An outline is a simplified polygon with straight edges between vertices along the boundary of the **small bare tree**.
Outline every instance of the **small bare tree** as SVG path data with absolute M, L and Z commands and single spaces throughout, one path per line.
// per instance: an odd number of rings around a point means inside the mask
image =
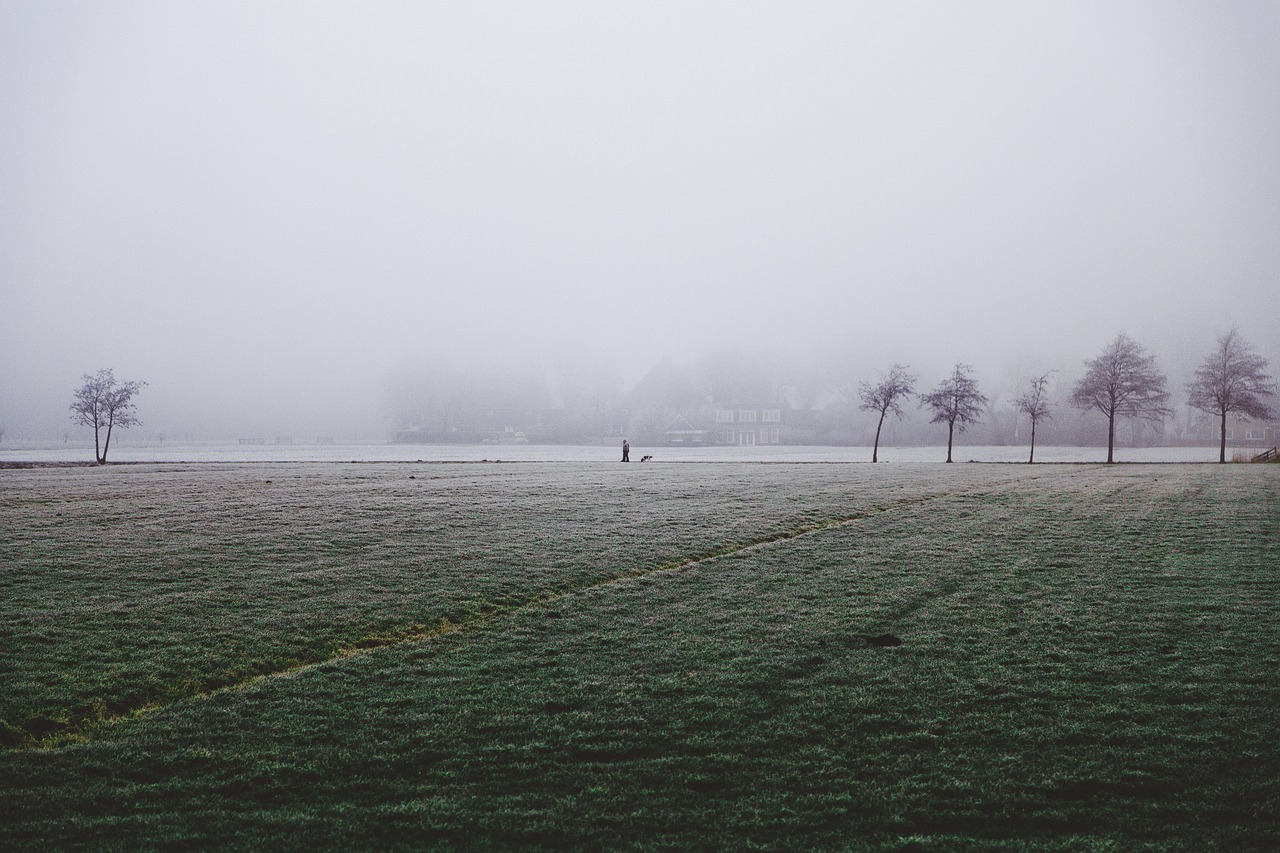
M 1031 427 L 1029 464 L 1034 463 L 1034 454 L 1037 423 L 1041 420 L 1046 420 L 1052 417 L 1051 409 L 1047 394 L 1048 383 L 1050 374 L 1046 373 L 1030 380 L 1030 390 L 1015 399 L 1014 404 L 1016 411 L 1026 414 L 1029 418 Z
M 136 407 L 133 399 L 147 383 L 139 381 L 117 382 L 111 369 L 104 369 L 91 376 L 87 374 L 83 376 L 84 384 L 74 392 L 74 400 L 70 407 L 73 423 L 93 427 L 95 439 L 95 456 L 98 464 L 105 464 L 113 427 L 125 428 L 140 423 L 134 414 Z M 106 429 L 105 442 L 100 444 L 100 430 Z
M 1156 358 L 1121 331 L 1097 358 L 1086 361 L 1087 372 L 1075 385 L 1070 400 L 1073 406 L 1083 409 L 1095 409 L 1108 418 L 1108 435 L 1107 464 L 1114 463 L 1115 420 L 1118 415 L 1140 418 L 1159 423 L 1172 413 L 1165 404 L 1169 398 L 1166 375 L 1156 366 Z
M 958 428 L 962 434 L 968 425 L 979 422 L 982 412 L 982 407 L 988 399 L 978 391 L 976 381 L 969 375 L 972 367 L 958 362 L 952 375 L 939 384 L 934 391 L 920 396 L 920 405 L 933 411 L 932 423 L 947 422 L 948 428 L 947 464 L 952 462 L 953 437 Z
M 1220 418 L 1220 464 L 1225 462 L 1227 416 L 1230 412 L 1254 418 L 1270 417 L 1271 407 L 1261 398 L 1273 396 L 1277 388 L 1266 371 L 1268 360 L 1258 355 L 1234 325 L 1231 330 L 1218 338 L 1217 344 L 1197 370 L 1194 378 L 1187 386 L 1189 405 Z
M 888 412 L 892 411 L 900 420 L 904 416 L 899 401 L 908 397 L 914 391 L 914 385 L 918 378 L 903 365 L 894 364 L 888 372 L 882 375 L 880 381 L 874 385 L 864 382 L 859 386 L 858 393 L 861 403 L 860 408 L 865 411 L 874 411 L 880 413 L 873 448 L 873 463 L 878 462 L 878 444 L 880 439 L 882 426 Z

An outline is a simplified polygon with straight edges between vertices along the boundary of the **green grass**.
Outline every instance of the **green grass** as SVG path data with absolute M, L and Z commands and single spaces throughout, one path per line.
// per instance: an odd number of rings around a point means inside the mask
M 0 674 L 10 747 L 0 755 L 0 847 L 714 847 L 918 849 L 1270 849 L 1280 845 L 1280 714 L 1280 488 L 1265 466 L 1156 466 L 538 465 L 171 466 L 0 472 Z M 903 643 L 876 649 L 867 639 L 890 632 Z

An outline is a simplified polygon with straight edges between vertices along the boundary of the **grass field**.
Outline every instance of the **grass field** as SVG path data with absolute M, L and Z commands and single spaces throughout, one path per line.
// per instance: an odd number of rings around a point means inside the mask
M 1273 466 L 1156 465 L 506 464 L 274 464 L 121 466 L 0 471 L 0 848 L 537 848 L 541 847 L 959 849 L 1277 849 L 1280 836 L 1280 481 Z

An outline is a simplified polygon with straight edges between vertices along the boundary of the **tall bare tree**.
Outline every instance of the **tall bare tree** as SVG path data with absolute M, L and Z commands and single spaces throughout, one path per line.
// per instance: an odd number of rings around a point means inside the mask
M 947 464 L 952 462 L 953 437 L 958 428 L 962 434 L 968 425 L 979 422 L 983 406 L 987 401 L 987 397 L 979 392 L 975 380 L 970 376 L 971 366 L 958 362 L 952 375 L 943 381 L 931 392 L 920 396 L 920 405 L 933 411 L 932 423 L 947 422 L 948 428 Z
M 1095 359 L 1085 361 L 1087 372 L 1074 386 L 1070 401 L 1073 406 L 1083 409 L 1095 409 L 1108 418 L 1108 435 L 1107 464 L 1114 463 L 1115 420 L 1117 416 L 1136 417 L 1159 423 L 1172 413 L 1166 405 L 1169 395 L 1166 389 L 1167 377 L 1157 366 L 1155 358 L 1124 332 L 1120 333 Z
M 1276 386 L 1266 372 L 1269 361 L 1258 354 L 1233 325 L 1231 330 L 1219 337 L 1214 348 L 1207 356 L 1187 386 L 1189 405 L 1220 418 L 1220 464 L 1225 462 L 1227 417 L 1229 413 L 1255 418 L 1268 418 L 1271 414 L 1271 407 L 1262 399 L 1276 394 Z
M 95 457 L 98 464 L 105 464 L 113 428 L 125 428 L 139 423 L 135 414 L 136 406 L 133 399 L 147 383 L 139 381 L 117 382 L 111 369 L 104 369 L 91 376 L 87 374 L 83 375 L 84 384 L 74 392 L 74 400 L 70 407 L 73 423 L 93 427 L 95 439 Z M 105 442 L 100 444 L 100 431 L 105 428 Z
M 1047 391 L 1049 380 L 1049 373 L 1030 379 L 1030 389 L 1015 399 L 1014 404 L 1016 411 L 1025 414 L 1029 417 L 1031 427 L 1029 464 L 1034 463 L 1034 456 L 1036 429 L 1039 421 L 1050 419 L 1052 414 Z
M 918 378 L 903 365 L 894 364 L 887 373 L 882 374 L 879 382 L 874 385 L 865 382 L 860 385 L 858 391 L 862 410 L 879 412 L 879 417 L 873 449 L 873 463 L 878 462 L 878 445 L 884 420 L 888 412 L 892 412 L 900 419 L 904 416 L 899 401 L 906 399 L 914 391 L 914 385 Z

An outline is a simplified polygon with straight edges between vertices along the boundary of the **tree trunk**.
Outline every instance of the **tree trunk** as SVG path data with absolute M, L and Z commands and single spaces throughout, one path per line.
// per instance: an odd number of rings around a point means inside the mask
M 1113 455 L 1113 450 L 1115 434 L 1115 414 L 1113 411 L 1109 416 L 1108 441 L 1107 464 L 1111 464 L 1114 462 Z
M 947 456 L 946 463 L 952 463 L 952 444 L 954 428 L 954 420 L 948 424 L 949 426 Z
M 1226 436 L 1226 428 L 1227 412 L 1225 408 L 1221 411 L 1220 436 L 1220 464 L 1225 462 Z
M 114 419 L 113 417 L 108 420 L 106 439 L 102 449 L 102 454 L 99 460 L 99 464 L 105 464 L 109 447 Z
M 95 458 L 98 464 L 103 463 L 103 458 L 100 447 L 99 434 L 99 425 L 95 422 L 94 426 L 95 436 Z
M 1035 434 L 1036 430 L 1036 422 L 1035 418 L 1031 418 L 1031 426 L 1030 443 L 1031 441 L 1030 454 L 1028 464 L 1032 464 L 1034 460 Z
M 881 432 L 882 425 L 885 417 L 885 411 L 882 411 L 880 419 L 877 428 L 873 450 L 873 463 L 878 462 L 878 444 Z

